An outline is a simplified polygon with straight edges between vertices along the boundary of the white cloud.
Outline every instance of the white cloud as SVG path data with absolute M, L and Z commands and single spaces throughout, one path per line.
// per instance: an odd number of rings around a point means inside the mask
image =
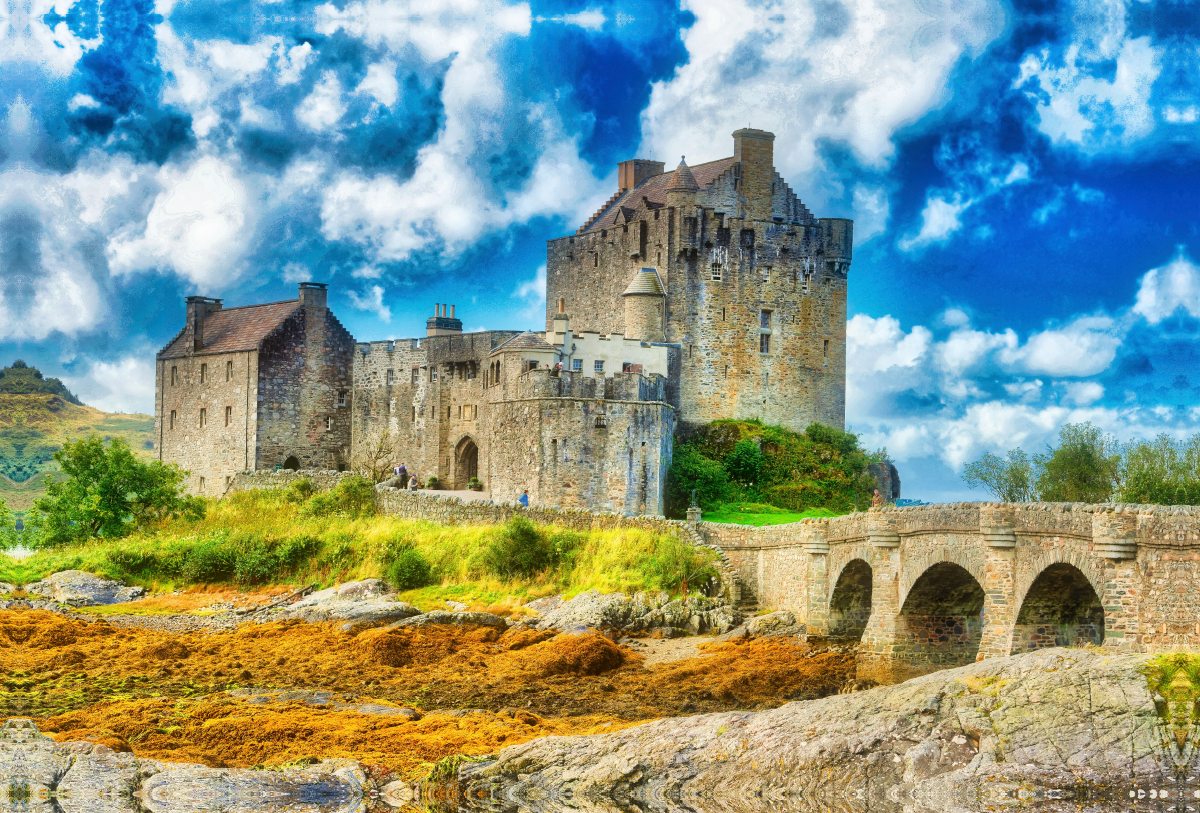
M 1144 318 L 1152 325 L 1157 324 L 1182 309 L 1194 318 L 1200 318 L 1200 270 L 1186 255 L 1181 245 L 1176 255 L 1167 265 L 1153 269 L 1146 273 L 1140 281 L 1133 312 Z
M 153 348 L 145 347 L 140 352 L 112 361 L 94 361 L 85 373 L 77 376 L 63 376 L 62 380 L 84 403 L 106 412 L 116 412 L 153 414 L 155 377 Z
M 354 92 L 359 95 L 368 95 L 384 106 L 389 107 L 395 104 L 399 97 L 399 85 L 395 75 L 396 71 L 396 64 L 389 62 L 370 65 L 366 75 Z
M 304 42 L 285 51 L 281 49 L 277 52 L 277 84 L 282 85 L 294 84 L 300 81 L 303 71 L 316 53 L 308 42 Z
M 391 316 L 391 311 L 383 302 L 384 289 L 379 285 L 373 285 L 368 288 L 363 296 L 352 290 L 346 292 L 351 304 L 356 309 L 372 313 L 385 323 L 390 322 Z
M 929 197 L 922 212 L 922 226 L 917 234 L 899 240 L 899 247 L 906 252 L 933 244 L 945 241 L 962 227 L 961 214 L 976 201 L 972 199 L 964 199 L 960 194 L 954 194 L 949 200 L 937 194 Z
M 352 277 L 358 279 L 379 279 L 382 275 L 382 269 L 378 267 L 370 265 L 362 265 L 351 272 Z
M 1022 87 L 1035 103 L 1038 116 L 1037 127 L 1054 142 L 1071 145 L 1091 153 L 1116 148 L 1126 148 L 1151 133 L 1155 125 L 1154 111 L 1150 103 L 1151 91 L 1161 69 L 1161 49 L 1152 45 L 1149 37 L 1123 40 L 1116 54 L 1116 69 L 1111 80 L 1103 76 L 1107 66 L 1089 60 L 1084 48 L 1077 42 L 1069 46 L 1059 61 L 1047 49 L 1024 56 L 1014 87 Z M 1111 46 L 1106 45 L 1103 58 L 1107 59 Z
M 884 172 L 895 156 L 895 133 L 948 101 L 950 73 L 962 58 L 975 58 L 1005 27 L 1004 4 L 990 0 L 872 0 L 856 3 L 832 3 L 809 0 L 686 0 L 681 7 L 696 16 L 695 23 L 680 33 L 689 58 L 669 79 L 655 84 L 642 118 L 643 154 L 670 157 L 686 154 L 694 164 L 732 154 L 731 132 L 748 125 L 776 133 L 774 164 L 810 206 L 822 207 L 824 198 L 842 198 L 846 192 L 836 172 L 825 166 L 819 145 L 828 142 L 849 148 L 861 163 Z
M 888 223 L 890 208 L 887 192 L 883 187 L 873 187 L 861 183 L 855 185 L 853 195 L 854 236 L 856 244 L 860 246 L 875 236 L 884 232 Z
M 602 10 L 593 8 L 576 13 L 563 15 L 548 18 L 552 21 L 598 31 L 602 29 L 607 20 Z
M 1173 124 L 1192 124 L 1200 120 L 1200 108 L 1195 105 L 1189 105 L 1185 107 L 1177 107 L 1173 105 L 1166 105 L 1162 111 L 1163 119 L 1167 122 Z
M 187 167 L 164 166 L 157 177 L 160 190 L 140 232 L 130 227 L 116 234 L 109 243 L 107 252 L 111 269 L 117 274 L 151 269 L 172 270 L 206 292 L 219 290 L 241 274 L 241 258 L 253 231 L 253 211 L 244 183 L 233 166 L 217 158 L 205 155 Z
M 882 372 L 894 367 L 912 368 L 923 360 L 932 342 L 932 332 L 922 326 L 916 326 L 907 334 L 903 331 L 898 320 L 890 316 L 875 319 L 864 314 L 857 314 L 847 322 L 847 350 L 849 359 L 853 359 L 855 368 L 877 372 Z
M 513 297 L 524 301 L 526 306 L 521 313 L 522 317 L 532 319 L 544 316 L 546 296 L 546 266 L 542 265 L 537 270 L 533 278 L 518 284 L 512 295 Z
M 295 283 L 311 281 L 312 277 L 310 269 L 301 263 L 291 262 L 285 265 L 282 270 L 282 277 L 285 282 Z
M 1029 373 L 1065 377 L 1086 377 L 1104 371 L 1114 359 L 1123 339 L 1120 327 L 1112 318 L 1103 315 L 1078 317 L 1063 327 L 1049 329 L 1034 333 L 1022 347 L 1009 346 L 999 355 L 1003 362 Z
M 342 89 L 336 73 L 332 71 L 326 71 L 309 96 L 304 99 L 298 106 L 295 113 L 296 118 L 308 129 L 319 132 L 332 129 L 345 114 L 346 108 L 342 98 Z
M 1081 381 L 1067 383 L 1064 387 L 1067 397 L 1078 406 L 1087 406 L 1094 403 L 1104 396 L 1105 389 L 1099 382 L 1087 382 Z

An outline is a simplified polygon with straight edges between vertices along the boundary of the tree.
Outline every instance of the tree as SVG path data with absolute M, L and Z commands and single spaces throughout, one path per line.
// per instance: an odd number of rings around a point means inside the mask
M 715 510 L 730 498 L 730 486 L 728 474 L 721 462 L 707 458 L 694 444 L 676 444 L 668 475 L 666 499 L 669 511 L 676 515 L 682 515 L 690 505 L 693 491 L 700 507 L 705 510 Z
M 1200 503 L 1200 435 L 1193 436 L 1186 444 L 1178 442 L 1165 433 L 1152 440 L 1128 443 L 1123 449 L 1118 474 L 1117 500 L 1124 502 L 1170 505 Z
M 51 546 L 80 542 L 93 537 L 118 538 L 165 517 L 186 516 L 198 518 L 204 515 L 204 500 L 186 495 L 183 482 L 187 474 L 176 465 L 153 461 L 148 463 L 138 460 L 123 439 L 115 438 L 106 445 L 98 435 L 74 442 L 67 442 L 54 456 L 66 480 L 48 483 L 45 495 L 34 502 L 30 524 L 35 532 L 35 547 Z
M 1058 448 L 1049 448 L 1046 454 L 1036 456 L 1035 460 L 1040 469 L 1036 489 L 1042 501 L 1102 503 L 1111 500 L 1117 483 L 1120 455 L 1115 438 L 1089 422 L 1079 424 L 1066 424 L 1060 431 Z
M 358 434 L 355 441 L 351 457 L 351 468 L 361 473 L 373 483 L 378 484 L 392 475 L 396 462 L 398 436 L 388 427 L 377 427 Z
M 1033 467 L 1026 453 L 1018 448 L 1009 451 L 1006 458 L 1002 458 L 992 453 L 987 453 L 980 460 L 967 464 L 964 470 L 963 479 L 971 488 L 984 488 L 999 500 L 1006 502 L 1028 502 L 1034 499 L 1034 476 Z

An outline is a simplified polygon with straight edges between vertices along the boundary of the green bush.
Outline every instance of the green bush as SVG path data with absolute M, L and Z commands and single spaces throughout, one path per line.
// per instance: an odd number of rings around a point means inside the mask
M 398 590 L 416 589 L 430 584 L 432 580 L 432 569 L 429 563 L 421 553 L 411 546 L 406 546 L 400 550 L 388 570 L 388 582 Z
M 657 584 L 658 589 L 672 591 L 679 589 L 689 591 L 699 587 L 718 574 L 710 559 L 701 550 L 673 538 L 668 538 L 658 545 L 654 553 L 646 563 L 646 571 L 651 574 Z
M 750 438 L 737 442 L 732 452 L 724 459 L 724 467 L 731 479 L 744 485 L 753 486 L 762 481 L 763 467 L 763 455 L 760 445 Z
M 309 478 L 305 477 L 294 481 L 283 491 L 283 496 L 286 501 L 296 504 L 302 504 L 306 502 L 316 493 L 316 489 L 312 482 Z
M 550 568 L 557 562 L 554 547 L 532 522 L 523 517 L 515 516 L 496 534 L 484 553 L 484 565 L 491 574 L 503 578 L 529 578 Z
M 355 517 L 373 516 L 375 512 L 375 498 L 374 485 L 366 478 L 355 476 L 344 479 L 328 492 L 311 497 L 301 508 L 301 515 L 315 517 L 328 516 L 337 513 Z
M 236 558 L 232 546 L 228 545 L 225 539 L 216 538 L 198 542 L 186 555 L 179 576 L 188 584 L 204 584 L 230 581 L 234 577 L 236 566 Z
M 705 510 L 713 510 L 733 498 L 728 473 L 720 461 L 708 459 L 697 446 L 689 444 L 677 444 L 668 474 L 666 502 L 669 516 L 682 516 L 690 504 L 694 489 L 698 505 Z

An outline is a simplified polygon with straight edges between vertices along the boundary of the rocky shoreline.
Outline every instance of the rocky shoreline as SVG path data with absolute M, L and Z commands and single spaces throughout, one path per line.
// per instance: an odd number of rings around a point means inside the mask
M 547 737 L 504 749 L 494 761 L 463 765 L 458 772 L 457 803 L 464 809 L 518 808 L 525 811 L 633 809 L 663 811 L 840 810 L 958 812 L 1034 807 L 1041 810 L 1130 810 L 1127 789 L 1168 788 L 1173 756 L 1164 752 L 1161 723 L 1141 668 L 1147 657 L 1061 649 L 1050 649 L 931 674 L 894 686 L 787 705 L 758 713 L 734 712 L 661 720 L 610 734 L 584 737 Z

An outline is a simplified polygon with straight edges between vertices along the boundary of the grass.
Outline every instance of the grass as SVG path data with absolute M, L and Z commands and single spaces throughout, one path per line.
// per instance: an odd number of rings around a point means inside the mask
M 677 590 L 684 579 L 694 587 L 712 572 L 713 555 L 670 536 L 634 528 L 580 533 L 553 526 L 509 525 L 448 526 L 394 517 L 335 514 L 320 517 L 276 491 L 246 491 L 209 504 L 205 519 L 167 521 L 147 532 L 118 540 L 96 540 L 79 547 L 42 550 L 20 560 L 0 555 L 0 580 L 24 585 L 61 570 L 78 569 L 162 592 L 196 585 L 297 586 L 313 583 L 323 586 L 367 578 L 388 578 L 392 563 L 403 550 L 414 550 L 429 564 L 430 583 L 403 593 L 406 598 L 428 604 L 448 597 L 471 605 L 516 606 L 531 598 L 561 593 L 572 595 L 591 589 L 604 591 Z M 535 545 L 544 556 L 536 573 L 508 567 L 515 543 Z
M 754 503 L 734 503 L 724 505 L 716 511 L 703 513 L 702 519 L 709 522 L 740 524 L 756 526 L 762 526 L 792 523 L 806 518 L 839 516 L 841 514 L 824 508 L 811 509 L 801 512 L 795 512 L 769 505 Z

